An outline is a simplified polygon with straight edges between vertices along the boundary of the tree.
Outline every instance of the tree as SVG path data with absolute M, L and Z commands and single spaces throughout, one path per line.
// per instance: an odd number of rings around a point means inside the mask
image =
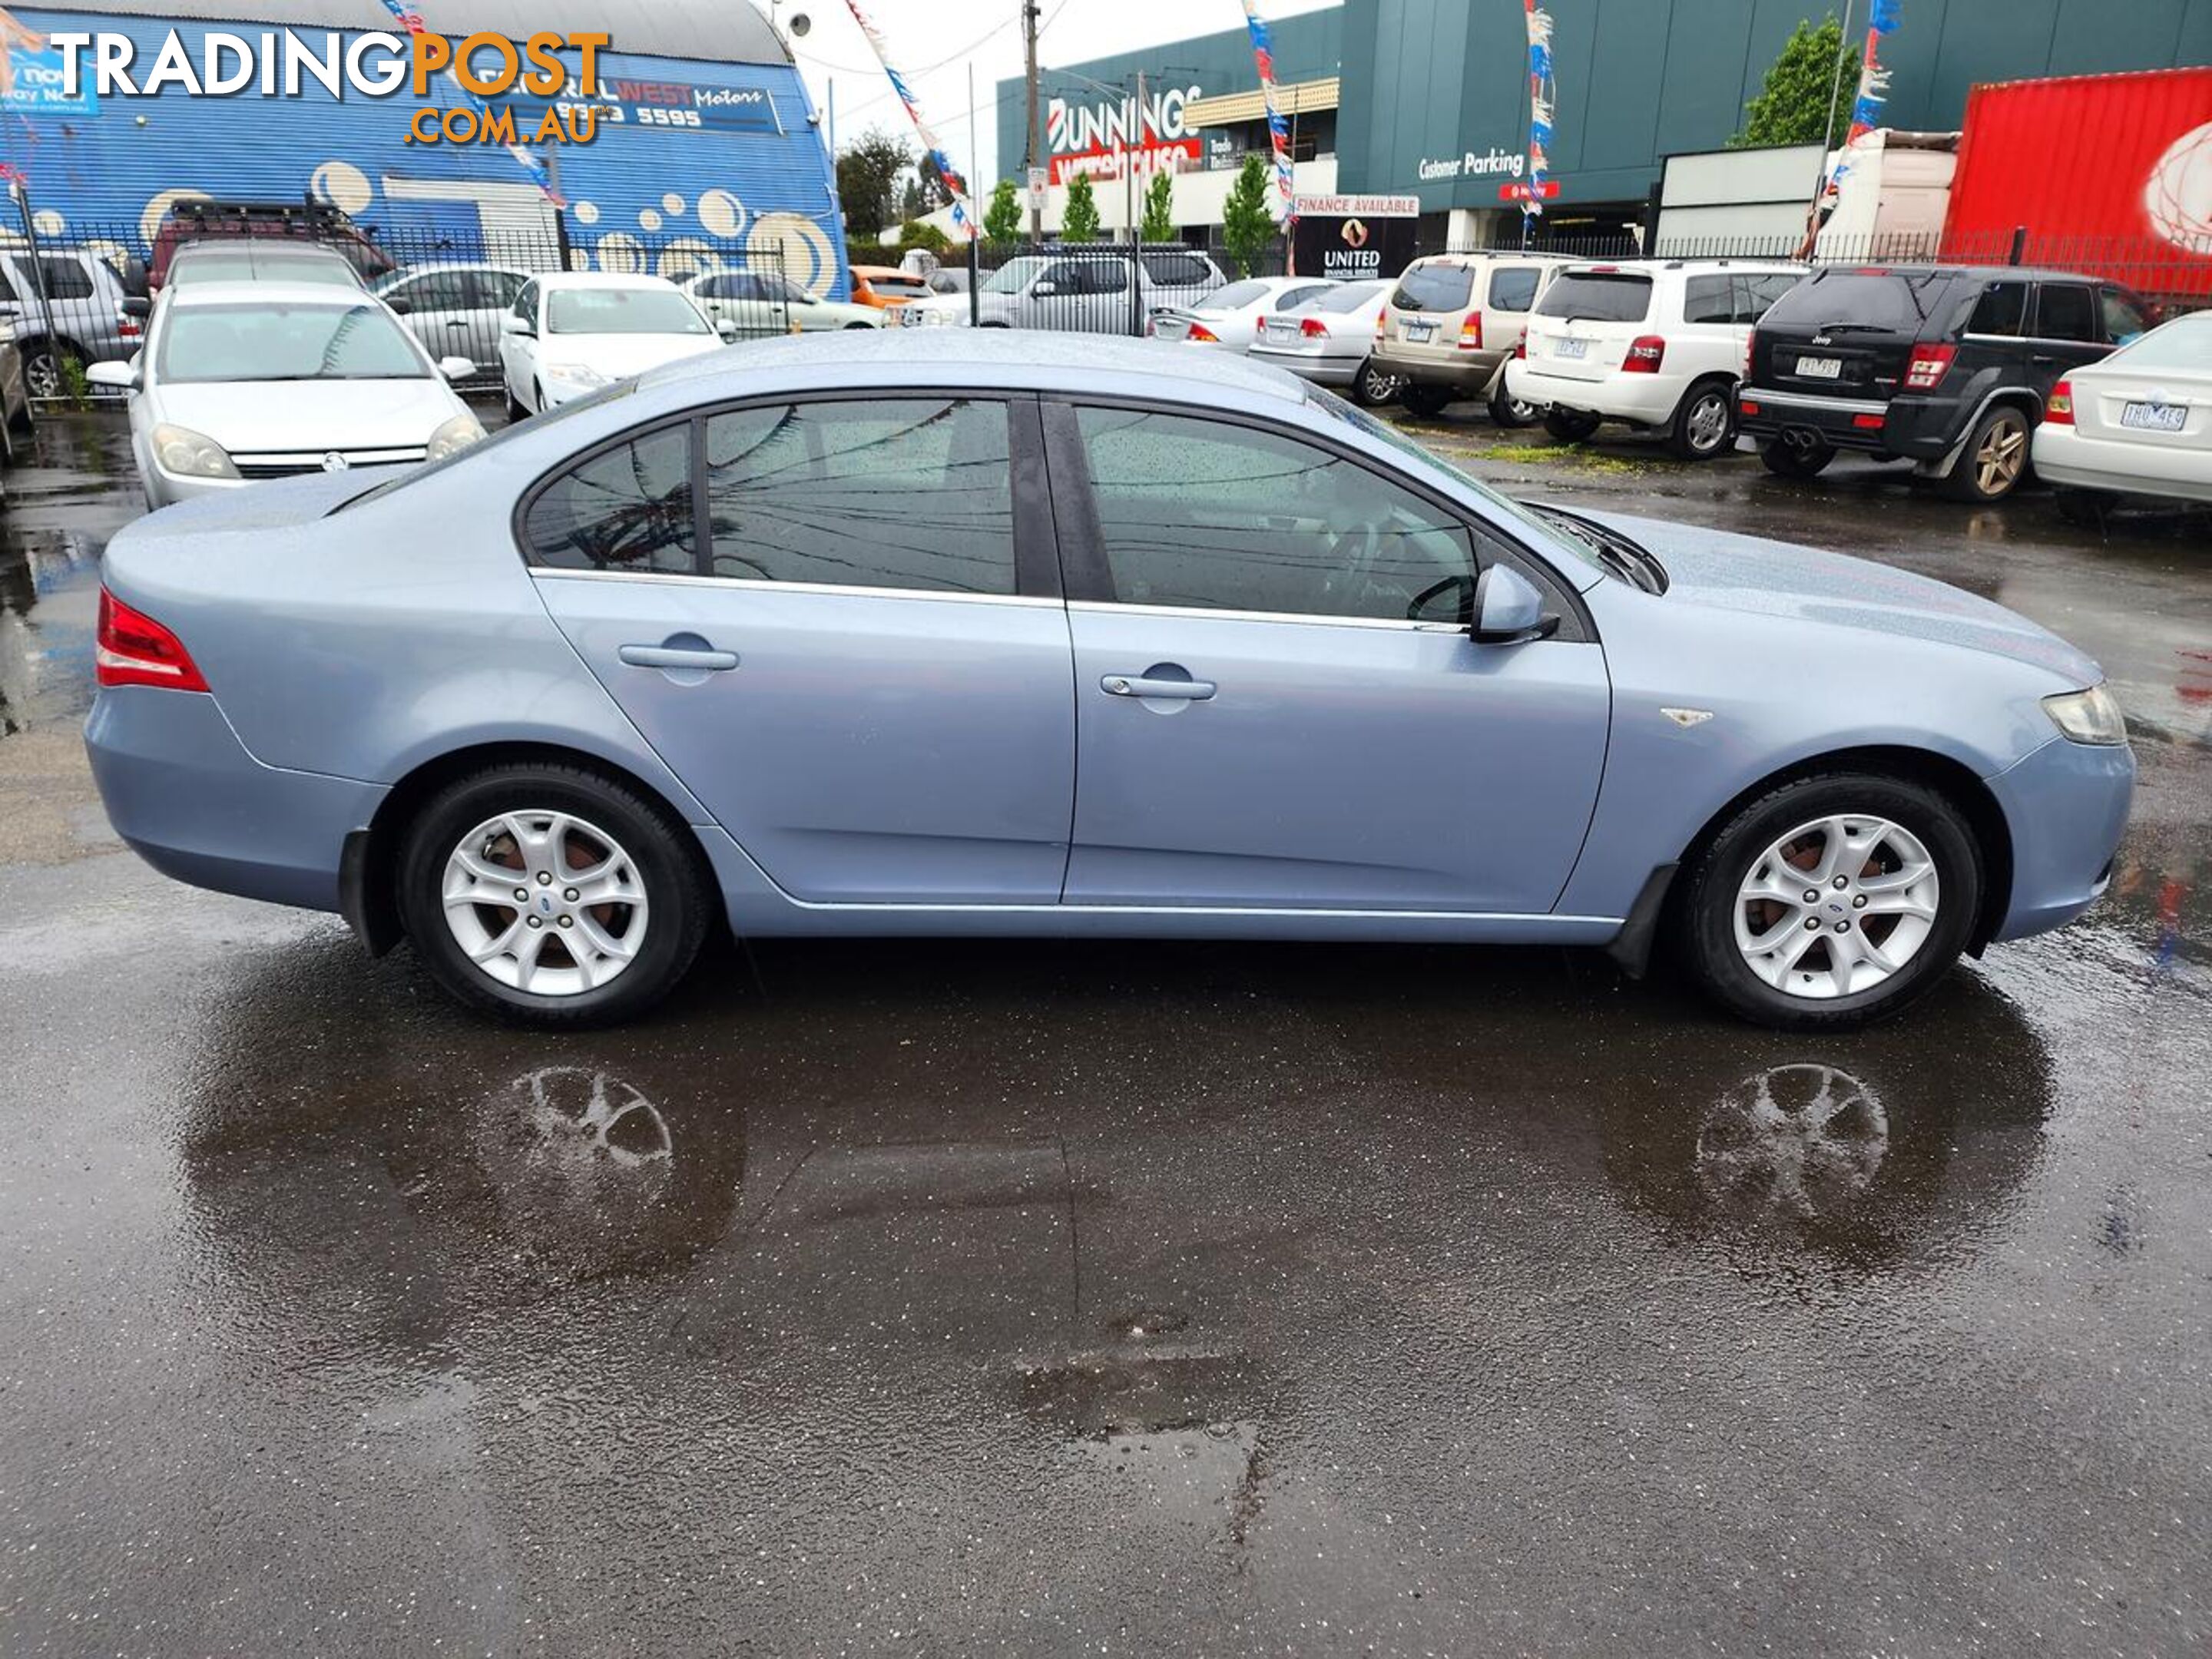
M 1278 227 L 1269 205 L 1269 170 L 1267 161 L 1256 152 L 1247 155 L 1224 205 L 1223 246 L 1242 276 L 1249 276 L 1277 236 Z
M 941 255 L 948 252 L 951 246 L 950 239 L 936 226 L 922 219 L 905 222 L 901 228 L 897 246 L 902 253 L 916 246 Z
M 1093 242 L 1097 240 L 1101 228 L 1101 219 L 1092 184 L 1087 173 L 1079 172 L 1073 176 L 1068 184 L 1061 232 L 1064 240 L 1074 242 Z
M 1733 148 L 1841 142 L 1850 125 L 1849 113 L 1856 94 L 1856 80 L 1847 74 L 1838 81 L 1837 68 L 1842 48 L 1841 26 L 1832 14 L 1817 27 L 1801 20 L 1765 76 L 1761 92 L 1747 104 L 1745 126 L 1727 142 Z
M 950 204 L 952 199 L 952 192 L 933 155 L 925 152 L 921 156 L 916 165 L 919 188 L 925 211 L 932 211 Z
M 836 161 L 837 186 L 849 237 L 864 241 L 873 241 L 884 227 L 901 177 L 913 161 L 905 142 L 880 128 L 873 127 L 841 153 Z
M 983 217 L 982 228 L 987 240 L 997 243 L 1010 243 L 1020 238 L 1024 219 L 1024 212 L 1016 183 L 1012 178 L 1000 178 L 994 185 Z
M 1139 238 L 1146 242 L 1163 242 L 1173 240 L 1176 232 L 1172 200 L 1173 177 L 1164 170 L 1155 173 L 1146 187 Z

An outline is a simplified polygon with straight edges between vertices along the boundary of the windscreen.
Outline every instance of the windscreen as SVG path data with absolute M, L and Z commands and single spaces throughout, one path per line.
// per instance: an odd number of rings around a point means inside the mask
M 1820 329 L 1838 325 L 1884 332 L 1917 334 L 1938 289 L 1948 279 L 1932 276 L 1911 277 L 1886 271 L 1823 271 L 1811 280 L 1798 283 L 1775 302 L 1761 319 L 1762 326 Z
M 556 289 L 549 295 L 548 329 L 554 335 L 657 334 L 665 335 L 705 335 L 713 331 L 693 304 L 672 288 L 594 288 Z
M 1650 276 L 1638 273 L 1601 271 L 1570 271 L 1559 275 L 1536 307 L 1535 314 L 1546 317 L 1601 322 L 1635 323 L 1644 321 L 1649 311 L 1652 286 Z
M 1412 267 L 1403 274 L 1391 303 L 1400 310 L 1449 312 L 1463 310 L 1470 304 L 1474 273 L 1466 267 L 1447 263 Z
M 426 379 L 433 372 L 413 340 L 380 305 L 365 299 L 355 306 L 273 304 L 177 307 L 169 312 L 160 337 L 158 379 L 173 383 L 288 380 Z

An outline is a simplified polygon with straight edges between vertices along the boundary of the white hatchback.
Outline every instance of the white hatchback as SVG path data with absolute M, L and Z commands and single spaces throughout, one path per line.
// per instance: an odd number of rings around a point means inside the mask
M 1686 459 L 1707 459 L 1734 447 L 1736 394 L 1753 328 L 1769 307 L 1807 274 L 1802 265 L 1723 261 L 1654 260 L 1635 263 L 1576 264 L 1559 273 L 1534 309 L 1520 356 L 1508 366 L 1505 384 L 1512 398 L 1544 409 L 1547 430 L 1565 441 L 1587 439 L 1607 420 L 1664 434 L 1673 451 Z

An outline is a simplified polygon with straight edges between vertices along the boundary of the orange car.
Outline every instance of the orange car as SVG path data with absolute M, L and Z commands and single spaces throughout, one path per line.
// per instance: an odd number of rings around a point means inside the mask
M 924 277 L 895 267 L 855 265 L 851 268 L 853 302 L 879 308 L 894 309 L 929 296 L 931 291 Z

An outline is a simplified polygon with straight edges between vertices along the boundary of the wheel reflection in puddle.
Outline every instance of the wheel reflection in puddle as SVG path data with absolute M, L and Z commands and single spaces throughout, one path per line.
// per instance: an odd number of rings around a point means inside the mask
M 1726 1091 L 1708 1113 L 1697 1137 L 1696 1167 L 1699 1185 L 1713 1206 L 1742 1222 L 1778 1216 L 1805 1223 L 1844 1220 L 1877 1175 L 1889 1148 L 1888 1114 L 1869 1086 L 1848 1073 L 1821 1064 L 1793 1064 L 1770 1068 L 1742 1079 Z
M 652 1235 L 652 1222 L 669 1198 L 675 1167 L 673 1138 L 663 1112 L 635 1087 L 600 1069 L 552 1066 L 522 1074 L 486 1099 L 475 1119 L 476 1159 L 517 1243 L 580 1268 L 618 1269 Z

